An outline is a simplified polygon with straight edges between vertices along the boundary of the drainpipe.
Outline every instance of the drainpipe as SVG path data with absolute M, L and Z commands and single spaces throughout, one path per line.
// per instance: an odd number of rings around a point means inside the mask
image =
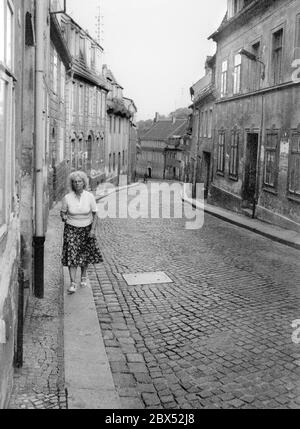
M 264 125 L 264 94 L 262 94 L 262 105 L 261 124 L 261 128 L 259 146 L 258 151 L 257 172 L 255 188 L 255 194 L 253 204 L 252 218 L 255 219 L 256 215 L 256 208 L 258 203 L 261 174 L 261 161 L 262 145 L 263 141 Z
M 196 199 L 197 195 L 196 196 L 197 178 L 197 170 L 199 153 L 200 137 L 201 122 L 201 118 L 200 107 L 198 110 L 196 107 L 196 111 L 198 112 L 198 124 L 196 136 L 197 139 L 196 144 L 195 162 L 193 174 L 192 193 L 192 198 L 195 199 Z
M 45 1 L 35 0 L 36 20 L 36 46 L 35 69 L 35 174 L 35 236 L 33 237 L 34 255 L 34 295 L 41 300 L 44 296 L 44 245 L 45 241 L 44 228 L 44 205 L 43 196 L 44 192 L 43 185 L 44 147 L 44 108 L 43 99 L 44 87 L 43 83 L 44 73 L 44 32 L 45 22 L 44 15 Z

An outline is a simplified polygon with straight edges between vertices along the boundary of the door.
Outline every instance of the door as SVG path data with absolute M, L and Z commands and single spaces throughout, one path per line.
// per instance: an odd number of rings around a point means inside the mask
M 258 139 L 259 137 L 257 133 L 248 133 L 247 136 L 246 159 L 245 160 L 245 174 L 244 181 L 243 200 L 248 204 L 246 205 L 251 205 L 254 201 L 256 192 L 257 176 L 257 169 L 258 147 Z
M 204 174 L 204 198 L 207 198 L 210 184 L 210 177 L 211 159 L 211 154 L 208 152 L 203 152 Z

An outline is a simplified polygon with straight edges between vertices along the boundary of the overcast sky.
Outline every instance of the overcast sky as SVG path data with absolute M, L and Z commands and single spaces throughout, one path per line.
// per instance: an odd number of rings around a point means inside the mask
M 138 119 L 146 119 L 153 118 L 156 111 L 165 115 L 179 107 L 187 107 L 190 103 L 189 87 L 204 75 L 204 64 L 207 55 L 212 55 L 215 50 L 215 43 L 207 39 L 219 26 L 225 14 L 227 0 L 84 0 L 67 0 L 67 11 L 82 27 L 95 37 L 97 6 L 101 5 L 103 20 L 105 61 L 113 72 L 117 80 L 124 88 L 124 95 L 134 100 L 138 109 Z

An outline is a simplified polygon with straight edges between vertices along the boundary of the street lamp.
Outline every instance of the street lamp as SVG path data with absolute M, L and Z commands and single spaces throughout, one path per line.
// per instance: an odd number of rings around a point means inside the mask
M 238 52 L 241 55 L 246 56 L 249 60 L 258 62 L 262 64 L 263 66 L 263 70 L 261 74 L 261 77 L 263 81 L 265 78 L 265 70 L 266 66 L 265 66 L 264 62 L 263 62 L 254 54 L 250 52 L 243 48 Z

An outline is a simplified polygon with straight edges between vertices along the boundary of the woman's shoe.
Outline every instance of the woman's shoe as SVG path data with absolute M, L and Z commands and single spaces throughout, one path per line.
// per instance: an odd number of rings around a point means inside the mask
M 81 287 L 87 287 L 87 277 L 82 277 L 81 282 Z
M 77 284 L 74 282 L 72 282 L 70 288 L 68 289 L 68 293 L 70 294 L 74 294 L 76 292 L 77 288 Z

